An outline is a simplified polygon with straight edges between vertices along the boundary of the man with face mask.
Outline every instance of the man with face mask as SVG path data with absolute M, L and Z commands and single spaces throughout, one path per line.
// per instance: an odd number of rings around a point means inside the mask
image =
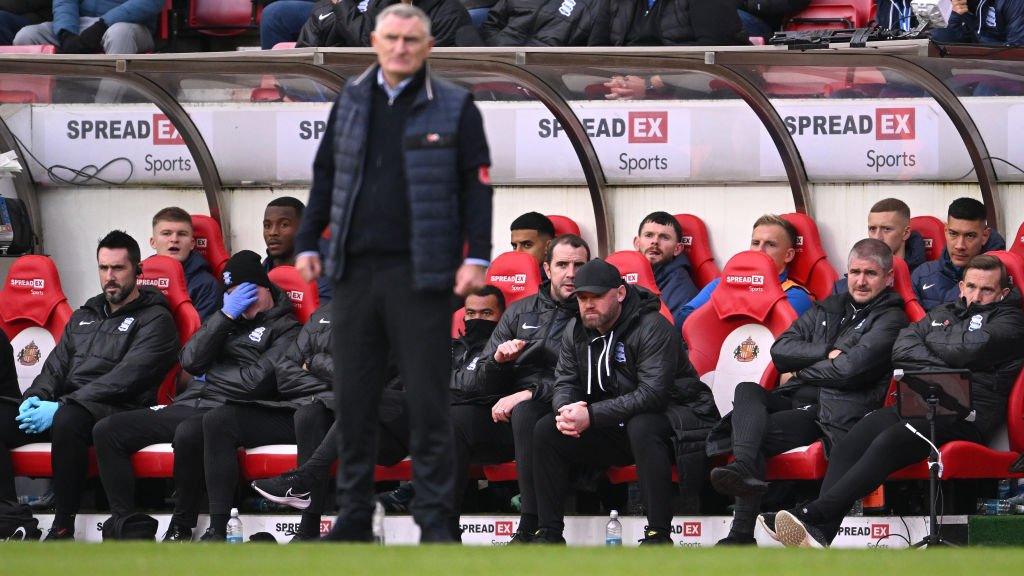
M 101 479 L 114 517 L 131 515 L 135 507 L 134 478 L 131 459 L 133 453 L 150 444 L 172 442 L 174 446 L 175 513 L 164 539 L 189 541 L 197 521 L 204 482 L 203 461 L 203 415 L 229 401 L 269 398 L 276 392 L 275 368 L 301 329 L 293 314 L 291 302 L 287 295 L 271 283 L 256 253 L 243 250 L 230 258 L 223 272 L 225 291 L 222 309 L 208 318 L 182 349 L 180 363 L 183 370 L 193 376 L 187 387 L 170 405 L 121 413 L 105 420 L 93 429 Z M 227 517 L 211 517 L 211 526 L 203 540 L 224 540 Z
M 31 443 L 50 441 L 57 513 L 46 540 L 74 539 L 76 513 L 88 470 L 88 447 L 93 444 L 93 425 L 117 413 L 154 404 L 158 385 L 174 363 L 178 348 L 177 331 L 166 300 L 158 290 L 137 286 L 137 276 L 141 273 L 139 245 L 130 235 L 114 230 L 101 240 L 97 249 L 97 261 L 103 293 L 92 298 L 72 315 L 56 347 L 47 358 L 42 371 L 22 397 L 21 405 L 0 403 L 0 502 L 13 503 L 16 499 L 9 449 Z
M 1008 397 L 1024 359 L 1024 314 L 1021 310 L 1021 293 L 1012 286 L 1005 267 L 997 257 L 979 254 L 965 264 L 957 301 L 932 307 L 925 318 L 903 329 L 896 340 L 892 353 L 893 367 L 909 370 L 969 369 L 974 421 L 944 416 L 935 419 L 936 443 L 940 447 L 951 440 L 966 440 L 985 444 L 1005 420 Z M 931 451 L 930 445 L 907 428 L 908 424 L 920 431 L 928 430 L 929 425 L 925 418 L 901 418 L 893 406 L 873 411 L 853 427 L 831 453 L 827 472 L 817 499 L 795 509 L 779 512 L 773 519 L 775 538 L 787 546 L 820 548 L 829 546 L 854 502 L 870 493 L 892 473 L 926 458 Z

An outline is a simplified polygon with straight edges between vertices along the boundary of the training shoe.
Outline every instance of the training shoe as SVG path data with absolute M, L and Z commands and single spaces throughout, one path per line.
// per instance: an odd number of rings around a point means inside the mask
M 751 535 L 735 535 L 731 533 L 716 543 L 716 546 L 756 546 L 758 541 Z
M 778 542 L 779 538 L 776 532 L 776 528 L 775 523 L 777 514 L 773 512 L 767 512 L 758 515 L 757 520 L 757 524 L 774 540 Z
M 516 530 L 507 545 L 521 545 L 532 544 L 534 540 L 534 534 L 535 533 L 523 530 Z
M 48 531 L 43 541 L 60 541 L 64 540 L 71 541 L 75 540 L 73 528 L 55 527 L 51 527 Z
M 721 494 L 734 497 L 743 497 L 764 494 L 768 488 L 768 483 L 758 479 L 745 472 L 737 462 L 733 462 L 724 466 L 714 468 L 710 474 L 710 481 L 714 489 Z
M 533 536 L 532 544 L 561 545 L 566 545 L 566 542 L 561 532 L 555 532 L 555 531 L 542 528 L 536 531 Z
M 212 528 L 207 528 L 199 540 L 200 542 L 219 543 L 226 542 L 226 534 L 217 532 Z
M 290 543 L 306 542 L 315 541 L 320 541 L 320 535 L 318 531 L 316 534 L 307 534 L 299 531 L 297 531 L 289 542 Z
M 673 542 L 669 533 L 667 532 L 656 530 L 646 530 L 643 538 L 639 540 L 639 545 L 643 546 L 658 545 L 673 545 Z
M 828 544 L 820 530 L 808 521 L 800 511 L 781 511 L 776 515 L 775 522 L 776 533 L 780 542 L 787 547 L 822 548 L 827 548 Z
M 330 532 L 321 539 L 322 541 L 343 542 L 351 542 L 355 543 L 364 542 L 374 542 L 375 540 L 370 520 L 356 523 L 337 520 L 334 523 Z
M 163 542 L 191 542 L 193 535 L 193 528 L 184 527 L 172 522 L 169 526 L 162 539 Z
M 304 510 L 308 508 L 311 502 L 311 491 L 315 481 L 308 475 L 297 470 L 293 470 L 273 478 L 252 481 L 251 485 L 261 496 L 275 503 L 286 505 L 299 510 Z
M 409 482 L 400 486 L 396 489 L 378 496 L 378 498 L 387 513 L 407 513 L 414 495 L 413 485 Z

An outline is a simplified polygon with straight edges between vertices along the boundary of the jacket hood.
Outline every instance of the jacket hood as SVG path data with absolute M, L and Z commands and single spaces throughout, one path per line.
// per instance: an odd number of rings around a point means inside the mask
M 148 286 L 141 286 L 139 289 L 139 297 L 109 315 L 110 317 L 126 315 L 151 306 L 162 306 L 170 311 L 169 303 L 161 292 L 155 288 Z M 93 311 L 100 316 L 107 316 L 107 302 L 105 296 L 101 293 L 89 299 L 83 306 Z
M 185 275 L 188 278 L 205 271 L 212 274 L 212 270 L 203 256 L 196 251 L 194 249 L 183 263 L 182 262 Z
M 974 313 L 978 313 L 1001 309 L 1021 309 L 1023 299 L 1020 290 L 1015 287 L 1011 287 L 1010 291 L 1004 299 L 987 304 L 982 305 L 974 304 L 967 306 L 966 301 L 963 297 L 958 298 L 956 305 L 956 311 L 958 315 L 963 316 Z
M 924 263 L 927 259 L 927 253 L 923 237 L 917 231 L 912 231 L 904 245 L 904 260 L 911 272 L 918 266 Z
M 538 300 L 547 308 L 575 308 L 578 314 L 578 304 L 575 294 L 562 301 L 555 300 L 551 295 L 551 283 L 550 279 L 545 279 L 540 285 L 538 289 L 537 296 Z
M 659 265 L 653 269 L 656 278 L 664 275 L 669 272 L 674 272 L 680 268 L 685 268 L 688 273 L 692 271 L 691 264 L 688 258 L 684 253 L 681 253 L 671 260 Z
M 612 328 L 605 334 L 601 334 L 596 330 L 584 327 L 588 353 L 587 372 L 587 395 L 592 395 L 595 386 L 602 391 L 606 391 L 605 383 L 610 382 L 612 374 L 612 356 L 617 353 L 616 345 L 622 338 L 645 314 L 660 313 L 661 302 L 658 296 L 644 289 L 639 289 L 632 285 L 626 285 L 627 293 L 619 316 Z

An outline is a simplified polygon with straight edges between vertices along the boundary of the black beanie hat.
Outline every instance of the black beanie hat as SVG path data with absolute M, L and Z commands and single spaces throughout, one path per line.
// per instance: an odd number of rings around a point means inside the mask
M 244 250 L 233 255 L 228 261 L 222 274 L 223 282 L 225 289 L 247 282 L 270 289 L 271 285 L 268 275 L 261 262 L 259 255 L 249 250 Z

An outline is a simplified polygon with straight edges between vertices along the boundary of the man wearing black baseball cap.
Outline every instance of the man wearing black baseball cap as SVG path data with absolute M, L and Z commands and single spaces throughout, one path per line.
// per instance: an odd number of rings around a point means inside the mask
M 642 544 L 670 544 L 672 486 L 671 467 L 681 446 L 695 429 L 709 428 L 720 418 L 710 389 L 699 380 L 689 362 L 679 333 L 660 313 L 661 302 L 655 294 L 624 283 L 617 268 L 598 258 L 584 265 L 576 274 L 576 295 L 580 309 L 580 318 L 571 320 L 565 330 L 554 383 L 553 414 L 538 421 L 534 431 L 534 480 L 536 485 L 540 528 L 533 541 L 539 543 L 563 543 L 563 500 L 569 485 L 569 469 L 572 464 L 622 465 L 637 464 L 649 526 Z M 688 479 L 703 478 L 702 461 L 698 472 L 680 465 L 680 476 Z
M 175 511 L 164 541 L 190 541 L 197 521 L 204 483 L 203 417 L 209 411 L 228 402 L 241 402 L 271 398 L 276 392 L 275 368 L 301 329 L 293 314 L 291 302 L 287 295 L 271 283 L 258 255 L 250 251 L 243 251 L 231 256 L 222 274 L 225 290 L 222 309 L 208 318 L 182 349 L 180 363 L 183 370 L 193 376 L 186 389 L 168 406 L 123 412 L 105 420 L 93 429 L 101 479 L 114 517 L 131 515 L 135 506 L 132 454 L 148 445 L 172 442 L 174 447 Z M 211 525 L 202 539 L 224 541 L 229 509 L 217 510 L 211 502 Z

